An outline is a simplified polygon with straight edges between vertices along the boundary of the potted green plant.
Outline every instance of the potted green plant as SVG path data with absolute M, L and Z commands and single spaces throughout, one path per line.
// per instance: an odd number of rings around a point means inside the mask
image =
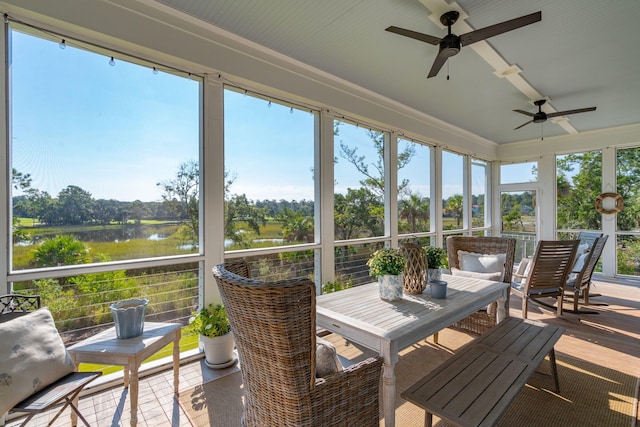
M 441 272 L 439 268 L 446 267 L 446 252 L 443 248 L 435 246 L 425 246 L 424 249 L 426 255 L 428 270 L 428 277 L 429 281 L 434 280 L 441 280 Z
M 367 263 L 372 277 L 377 277 L 379 285 L 380 299 L 391 301 L 401 299 L 403 291 L 403 278 L 402 274 L 406 264 L 405 258 L 399 249 L 391 248 L 382 248 L 373 253 Z
M 191 333 L 198 334 L 203 345 L 205 356 L 205 364 L 212 368 L 220 368 L 228 366 L 235 362 L 235 358 L 233 352 L 235 344 L 226 310 L 221 304 L 211 304 L 202 308 L 191 317 L 188 329 Z

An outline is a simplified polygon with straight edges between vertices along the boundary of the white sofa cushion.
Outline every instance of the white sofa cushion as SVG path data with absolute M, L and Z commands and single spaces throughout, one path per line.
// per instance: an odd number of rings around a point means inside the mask
M 0 416 L 5 413 L 22 400 L 69 373 L 74 372 L 74 365 L 55 326 L 51 313 L 47 308 L 42 308 L 33 312 L 0 324 L 0 381 Z

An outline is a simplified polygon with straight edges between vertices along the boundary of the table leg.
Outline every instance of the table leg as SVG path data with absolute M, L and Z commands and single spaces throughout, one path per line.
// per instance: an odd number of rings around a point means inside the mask
M 496 312 L 496 322 L 498 323 L 504 320 L 508 317 L 508 308 L 509 288 L 503 292 L 503 296 L 496 301 L 497 305 Z
M 131 374 L 129 385 L 130 398 L 131 408 L 131 419 L 130 426 L 137 426 L 137 417 L 138 395 L 139 390 L 138 375 L 138 367 L 134 365 L 130 365 L 126 370 L 130 370 L 130 376 Z
M 382 394 L 383 402 L 383 410 L 385 423 L 385 427 L 395 427 L 395 401 L 396 387 L 395 368 L 395 364 L 385 362 L 383 366 L 383 390 Z
M 180 329 L 177 329 L 173 347 L 173 362 L 174 384 L 174 394 L 176 398 L 179 396 L 179 377 L 180 355 L 180 338 L 181 334 Z
M 124 388 L 128 388 L 129 386 L 130 380 L 129 367 L 127 366 L 125 366 L 123 370 L 123 378 Z

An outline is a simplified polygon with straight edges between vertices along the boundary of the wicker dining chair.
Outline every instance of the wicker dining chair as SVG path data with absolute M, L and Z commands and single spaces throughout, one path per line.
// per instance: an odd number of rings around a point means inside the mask
M 522 317 L 527 318 L 529 301 L 556 311 L 557 316 L 563 315 L 564 288 L 573 264 L 579 244 L 579 240 L 571 240 L 549 241 L 541 240 L 537 244 L 533 258 L 530 260 L 521 283 L 512 282 L 512 291 L 522 297 Z M 556 306 L 546 301 L 550 298 L 556 298 Z
M 505 254 L 505 260 L 502 281 L 506 283 L 511 283 L 514 263 L 516 240 L 512 238 L 477 236 L 479 237 L 461 236 L 449 236 L 446 241 L 447 251 L 449 261 L 449 265 L 453 273 L 455 269 L 462 270 L 458 250 L 474 253 L 493 255 Z M 458 329 L 466 330 L 476 334 L 482 334 L 496 325 L 497 304 L 494 302 L 485 310 L 481 310 L 454 324 L 452 327 Z M 506 305 L 508 311 L 509 303 L 507 300 Z
M 379 387 L 382 369 L 381 357 L 369 358 L 323 378 L 316 378 L 316 337 L 315 284 L 307 278 L 302 278 L 265 282 L 249 278 L 249 268 L 245 262 L 231 262 L 213 267 L 213 273 L 229 318 L 239 357 L 245 397 L 243 421 L 245 426 L 371 426 L 379 424 Z

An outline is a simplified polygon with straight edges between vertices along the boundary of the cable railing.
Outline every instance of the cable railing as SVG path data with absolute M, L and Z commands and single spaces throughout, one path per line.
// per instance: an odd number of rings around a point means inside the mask
M 112 303 L 133 298 L 146 298 L 150 301 L 146 309 L 145 321 L 179 323 L 186 325 L 192 312 L 197 309 L 199 298 L 199 269 L 196 263 L 181 265 L 132 270 L 122 270 L 100 273 L 93 273 L 66 277 L 17 282 L 13 284 L 13 292 L 25 294 L 40 295 L 42 304 L 50 310 L 65 344 L 69 346 L 115 325 L 109 308 Z

